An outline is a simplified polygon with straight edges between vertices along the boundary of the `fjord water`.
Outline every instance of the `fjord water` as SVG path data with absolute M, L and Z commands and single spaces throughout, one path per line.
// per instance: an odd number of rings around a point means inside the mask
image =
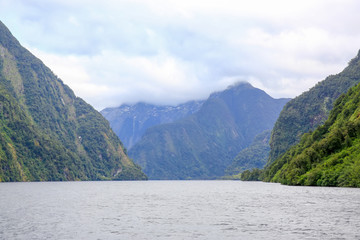
M 145 181 L 141 182 L 53 182 L 31 183 L 0 183 L 0 239 L 197 239 L 360 239 L 360 189 L 307 187 L 293 187 L 276 184 L 257 182 L 225 181 Z

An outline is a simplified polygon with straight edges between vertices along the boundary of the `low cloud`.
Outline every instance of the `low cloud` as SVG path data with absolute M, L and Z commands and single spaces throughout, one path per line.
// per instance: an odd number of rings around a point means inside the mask
M 0 11 L 1 19 L 10 29 L 18 40 L 50 67 L 75 93 L 100 110 L 105 107 L 140 101 L 162 104 L 175 104 L 192 99 L 206 98 L 211 92 L 224 89 L 229 85 L 240 80 L 247 81 L 276 97 L 293 97 L 308 89 L 329 75 L 339 73 L 355 55 L 360 47 L 360 16 L 357 11 L 360 7 L 360 2 L 353 0 L 312 0 L 293 1 L 275 0 L 270 2 L 265 0 L 244 1 L 226 0 L 221 1 L 159 0 L 152 1 L 138 0 L 107 1 L 63 0 L 16 0 L 10 1 L 0 0 Z

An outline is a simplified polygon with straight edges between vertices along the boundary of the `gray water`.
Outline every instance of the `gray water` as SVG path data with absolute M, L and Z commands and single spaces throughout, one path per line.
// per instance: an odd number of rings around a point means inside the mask
M 256 182 L 226 181 L 146 181 L 142 182 L 59 182 L 37 183 L 0 183 L 0 239 L 67 239 L 225 239 L 360 239 L 360 189 L 338 188 L 292 187 L 275 184 Z

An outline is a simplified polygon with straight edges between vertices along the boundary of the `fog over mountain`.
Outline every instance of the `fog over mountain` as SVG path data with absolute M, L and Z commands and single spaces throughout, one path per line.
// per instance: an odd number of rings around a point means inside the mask
M 243 149 L 249 146 L 253 141 L 254 137 L 264 131 L 272 128 L 283 106 L 290 99 L 274 99 L 263 91 L 252 86 L 248 83 L 243 82 L 230 86 L 225 90 L 211 94 L 198 111 L 189 116 L 167 124 L 162 124 L 149 128 L 138 143 L 129 150 L 129 154 L 135 162 L 139 164 L 150 179 L 210 179 L 224 176 L 226 168 L 230 165 L 234 157 Z

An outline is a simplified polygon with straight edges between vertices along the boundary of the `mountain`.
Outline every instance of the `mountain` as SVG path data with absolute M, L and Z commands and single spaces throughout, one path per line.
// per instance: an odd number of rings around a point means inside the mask
M 189 116 L 199 110 L 204 101 L 191 101 L 186 103 L 175 106 L 160 106 L 144 103 L 139 103 L 132 105 L 125 104 L 115 108 L 107 108 L 101 111 L 101 113 L 110 123 L 113 130 L 122 141 L 126 148 L 130 149 L 135 143 L 137 143 L 148 128 L 156 125 L 173 122 L 179 119 Z
M 324 124 L 320 126 L 314 131 L 303 135 L 299 144 L 294 146 L 278 159 L 267 169 L 265 174 L 266 180 L 280 182 L 284 184 L 297 185 L 333 186 L 350 187 L 360 187 L 360 83 L 357 86 L 350 89 L 347 94 L 341 95 L 336 101 L 328 119 Z
M 147 130 L 140 141 L 130 149 L 129 154 L 143 169 L 150 179 L 209 179 L 223 176 L 226 168 L 241 150 L 249 146 L 255 136 L 267 129 L 271 129 L 285 103 L 289 99 L 273 99 L 263 91 L 253 87 L 247 83 L 239 83 L 221 92 L 214 93 L 204 102 L 199 111 L 183 119 L 170 123 L 152 127 Z
M 0 22 L 0 155 L 0 181 L 48 181 L 116 179 L 120 180 L 141 179 L 147 179 L 139 167 L 132 162 L 127 156 L 120 141 L 101 114 L 80 98 L 76 97 L 71 89 L 67 86 L 45 66 L 42 62 L 21 46 L 2 22 Z
M 259 168 L 259 169 L 263 168 L 266 164 L 268 160 L 270 149 L 269 143 L 271 134 L 271 130 L 265 130 L 265 131 L 257 135 L 254 139 L 250 146 L 240 151 L 229 166 L 227 167 L 226 171 L 226 175 L 236 175 L 243 172 L 243 171 L 248 170 L 255 168 Z
M 306 92 L 288 102 L 285 106 L 275 124 L 270 141 L 271 152 L 270 150 L 269 164 L 276 160 L 280 156 L 286 152 L 290 147 L 299 142 L 300 139 L 303 134 L 313 130 L 320 125 L 324 123 L 327 118 L 335 100 L 342 94 L 347 92 L 348 89 L 360 82 L 359 59 L 359 53 L 342 72 L 336 75 L 331 75 Z

